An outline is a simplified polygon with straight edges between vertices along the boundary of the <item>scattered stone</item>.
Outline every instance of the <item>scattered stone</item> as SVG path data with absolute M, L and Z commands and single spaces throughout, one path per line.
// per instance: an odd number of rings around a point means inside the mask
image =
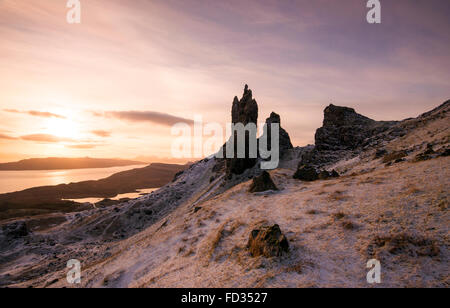
M 383 157 L 387 154 L 388 154 L 387 150 L 385 149 L 381 149 L 377 150 L 375 154 L 374 159 L 378 159 Z
M 297 170 L 293 176 L 294 179 L 298 179 L 304 181 L 315 181 L 319 179 L 319 175 L 314 167 L 302 165 L 299 165 L 298 169 Z
M 282 233 L 280 229 L 279 225 L 276 224 L 272 226 L 263 226 L 257 229 L 253 230 L 250 234 L 247 246 L 249 250 L 252 257 L 263 256 L 268 258 L 277 256 L 281 256 L 285 252 L 287 253 L 289 250 L 289 244 L 286 237 Z
M 331 172 L 324 170 L 322 170 L 319 174 L 319 176 L 318 176 L 320 180 L 325 180 L 331 178 L 336 178 L 340 176 L 335 170 L 332 170 Z
M 440 156 L 445 157 L 450 156 L 450 148 L 448 148 L 444 150 L 440 155 Z
M 261 175 L 254 178 L 249 190 L 249 192 L 253 193 L 256 192 L 262 192 L 270 190 L 273 190 L 277 191 L 278 189 L 272 180 L 269 173 L 267 171 L 263 171 Z
M 401 158 L 402 159 L 408 155 L 408 154 L 405 150 L 401 150 L 399 151 L 395 151 L 391 153 L 387 154 L 383 157 L 383 163 L 401 162 Z

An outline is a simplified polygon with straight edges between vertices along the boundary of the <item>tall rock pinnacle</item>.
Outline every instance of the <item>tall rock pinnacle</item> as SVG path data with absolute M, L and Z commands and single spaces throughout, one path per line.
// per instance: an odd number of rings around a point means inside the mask
M 245 85 L 243 96 L 240 100 L 235 96 L 232 107 L 232 124 L 242 123 L 244 125 L 251 123 L 257 124 L 258 114 L 258 106 L 256 100 L 253 99 L 251 90 Z M 237 158 L 237 134 L 235 131 L 231 138 L 234 138 L 234 158 L 226 159 L 226 168 L 227 176 L 231 176 L 233 174 L 242 174 L 245 170 L 253 167 L 256 164 L 257 158 L 249 158 L 249 142 L 250 138 L 254 138 L 256 141 L 256 133 L 251 135 L 246 131 L 245 142 L 246 149 L 245 154 L 245 158 Z

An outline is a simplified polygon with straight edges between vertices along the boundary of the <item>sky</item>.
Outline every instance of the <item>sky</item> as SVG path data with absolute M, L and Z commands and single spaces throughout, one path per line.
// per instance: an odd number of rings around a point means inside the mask
M 358 112 L 377 120 L 398 120 L 416 116 L 437 106 L 450 98 L 450 2 L 446 0 L 381 0 L 381 24 L 368 24 L 366 0 L 297 0 L 221 0 L 81 0 L 81 24 L 70 24 L 66 22 L 67 0 L 0 0 L 0 162 L 35 157 L 115 157 L 128 158 L 143 157 L 170 158 L 174 137 L 171 133 L 172 125 L 178 122 L 192 123 L 193 118 L 201 116 L 205 122 L 229 123 L 231 115 L 231 106 L 234 96 L 241 96 L 245 84 L 249 85 L 259 106 L 259 121 L 263 122 L 273 110 L 281 115 L 282 125 L 289 133 L 294 145 L 299 146 L 314 143 L 314 131 L 321 126 L 324 108 L 331 103 L 355 108 Z

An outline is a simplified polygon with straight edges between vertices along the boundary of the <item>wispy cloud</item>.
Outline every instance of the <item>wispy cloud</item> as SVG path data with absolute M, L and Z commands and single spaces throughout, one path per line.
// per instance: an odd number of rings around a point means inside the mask
M 20 137 L 22 140 L 40 142 L 50 143 L 69 142 L 73 142 L 76 140 L 69 138 L 61 137 L 49 134 L 32 134 L 28 135 L 25 135 Z
M 1 134 L 0 132 L 0 139 L 12 140 L 16 140 L 18 138 L 4 134 Z
M 162 113 L 153 111 L 108 111 L 101 114 L 105 117 L 110 118 L 114 118 L 127 121 L 134 122 L 150 122 L 161 125 L 167 126 L 171 126 L 175 124 L 180 122 L 190 124 L 190 125 L 194 123 L 193 120 L 171 115 L 166 113 Z M 97 112 L 93 113 L 98 116 L 101 115 Z
M 66 145 L 65 147 L 73 149 L 92 149 L 98 146 L 99 145 L 93 144 L 77 144 L 73 145 Z
M 99 137 L 103 137 L 104 138 L 109 137 L 111 136 L 111 132 L 110 131 L 100 130 L 94 130 L 92 131 L 91 132 L 91 133 Z
M 50 118 L 54 118 L 65 119 L 66 117 L 61 115 L 49 112 L 37 111 L 33 110 L 27 111 L 22 111 L 14 109 L 3 109 L 3 111 L 11 113 L 27 114 L 32 116 Z

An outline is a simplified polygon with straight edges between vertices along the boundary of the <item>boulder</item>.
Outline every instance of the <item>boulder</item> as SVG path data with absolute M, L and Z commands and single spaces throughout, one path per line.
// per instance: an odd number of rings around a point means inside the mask
M 276 224 L 272 226 L 262 226 L 258 229 L 254 229 L 250 234 L 247 246 L 249 250 L 252 257 L 263 256 L 268 258 L 272 257 L 281 256 L 283 252 L 287 253 L 289 250 L 289 244 L 286 238 L 281 231 L 279 225 Z
M 253 193 L 256 192 L 262 192 L 270 190 L 274 190 L 274 191 L 278 190 L 278 189 L 272 180 L 269 173 L 267 171 L 263 171 L 261 175 L 254 178 L 249 190 L 249 192 Z

